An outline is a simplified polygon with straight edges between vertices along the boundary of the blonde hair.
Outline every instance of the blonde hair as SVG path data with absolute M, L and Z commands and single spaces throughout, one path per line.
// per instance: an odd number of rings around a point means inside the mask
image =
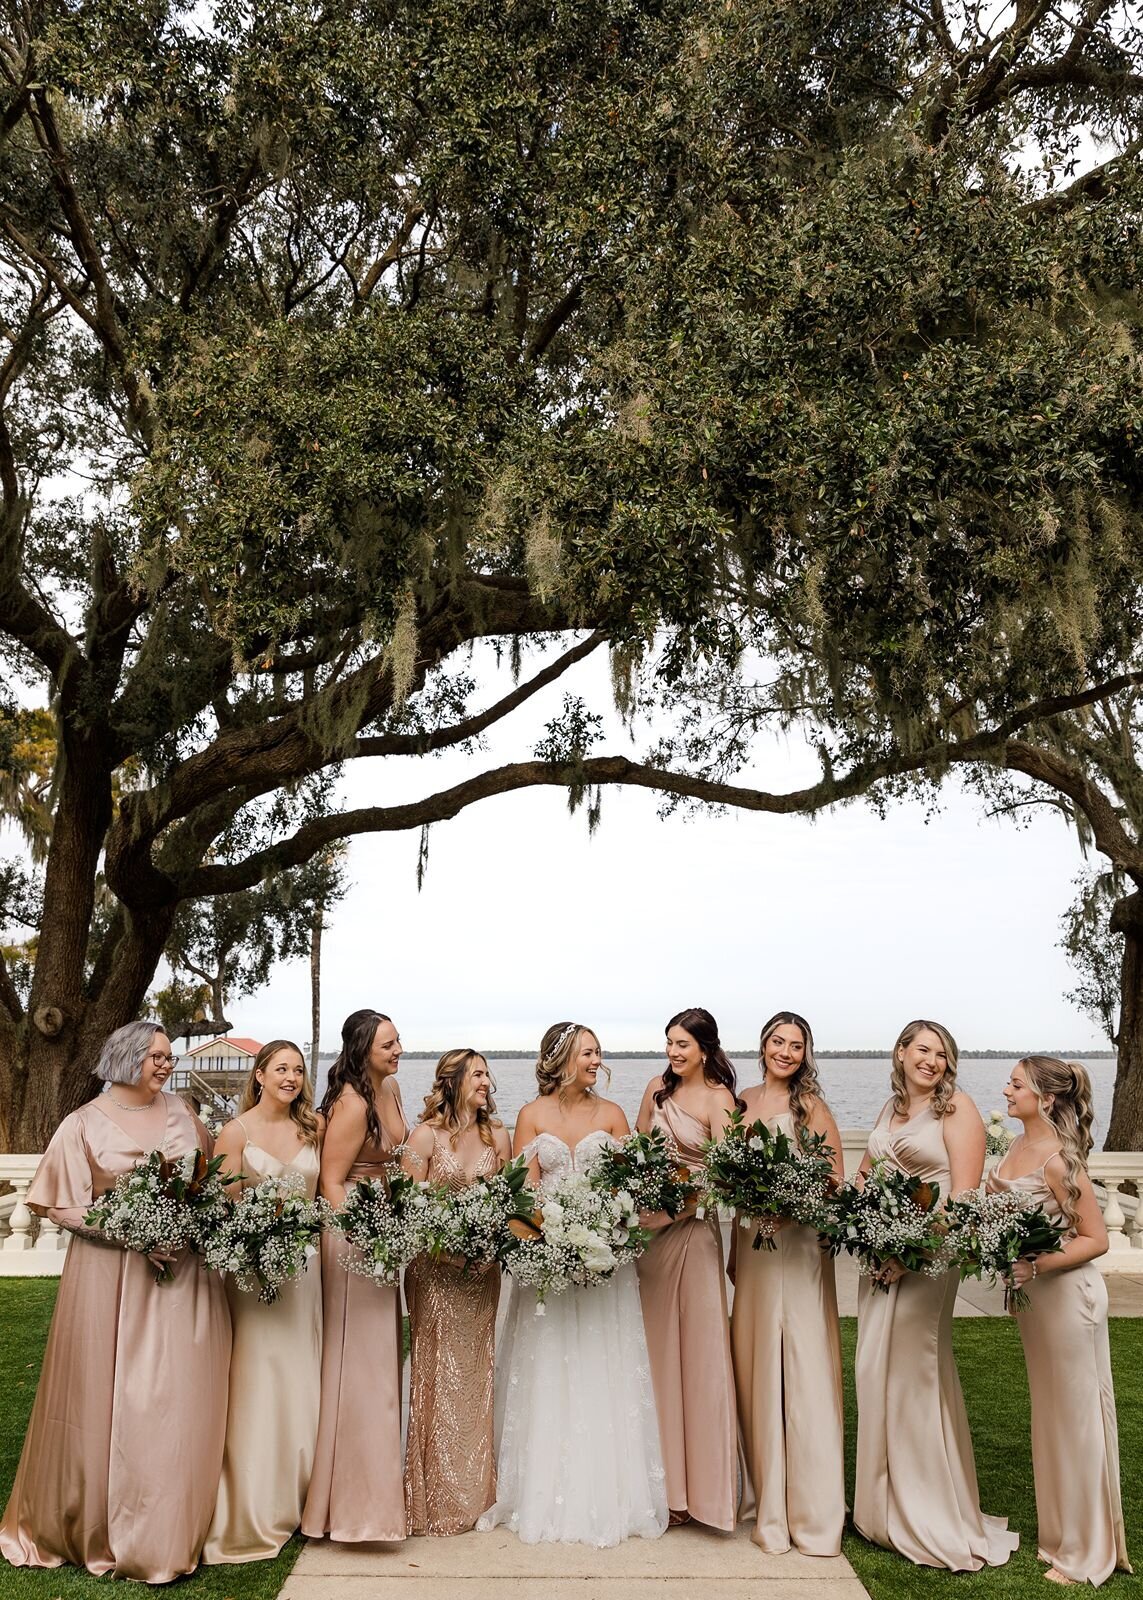
M 599 1046 L 598 1036 L 587 1026 L 570 1022 L 560 1022 L 550 1026 L 543 1036 L 535 1069 L 539 1095 L 543 1097 L 555 1093 L 562 1100 L 568 1086 L 576 1076 L 576 1063 L 584 1034 L 590 1035 Z
M 312 1091 L 302 1052 L 295 1042 L 285 1039 L 277 1039 L 263 1045 L 256 1057 L 240 1098 L 237 1115 L 252 1109 L 260 1103 L 262 1087 L 257 1078 L 258 1071 L 264 1071 L 274 1055 L 283 1050 L 295 1052 L 301 1062 L 301 1089 L 290 1106 L 289 1115 L 296 1125 L 304 1143 L 317 1147 L 320 1140 L 320 1127 L 314 1110 Z
M 904 1026 L 893 1048 L 891 1066 L 891 1092 L 895 1114 L 903 1116 L 908 1112 L 908 1097 L 903 1066 L 899 1059 L 898 1052 L 913 1042 L 921 1031 L 931 1031 L 940 1038 L 946 1057 L 946 1070 L 938 1082 L 932 1096 L 931 1107 L 934 1116 L 940 1118 L 955 1111 L 951 1101 L 956 1092 L 956 1077 L 958 1058 L 958 1047 L 949 1030 L 939 1023 L 928 1019 L 917 1019 Z
M 796 1026 L 803 1035 L 804 1053 L 802 1063 L 788 1081 L 789 1107 L 798 1131 L 808 1129 L 811 1104 L 814 1098 L 824 1103 L 814 1052 L 812 1032 L 808 1023 L 802 1016 L 791 1011 L 781 1011 L 770 1018 L 762 1027 L 759 1043 L 759 1062 L 765 1080 L 765 1044 L 779 1026 Z
M 1086 1170 L 1086 1163 L 1093 1144 L 1092 1133 L 1093 1111 L 1090 1079 L 1083 1065 L 1043 1055 L 1030 1055 L 1018 1063 L 1024 1070 L 1031 1086 L 1041 1099 L 1040 1115 L 1058 1136 L 1065 1169 L 1064 1180 L 1067 1202 L 1063 1209 L 1066 1222 L 1074 1227 L 1077 1221 L 1081 1192 L 1078 1176 Z M 1051 1108 L 1044 1109 L 1043 1098 L 1051 1097 Z
M 472 1064 L 478 1060 L 488 1066 L 486 1057 L 472 1048 L 459 1048 L 444 1053 L 439 1059 L 431 1088 L 424 1100 L 424 1109 L 420 1119 L 421 1125 L 440 1128 L 449 1132 L 449 1142 L 454 1148 L 463 1130 L 460 1120 L 461 1098 L 464 1080 Z M 490 1085 L 490 1091 L 486 1104 L 476 1110 L 475 1122 L 481 1141 L 490 1147 L 494 1145 L 493 1128 L 502 1125 L 496 1114 Z

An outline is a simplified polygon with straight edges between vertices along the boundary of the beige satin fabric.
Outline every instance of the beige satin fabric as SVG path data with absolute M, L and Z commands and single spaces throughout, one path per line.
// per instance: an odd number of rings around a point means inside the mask
M 300 1527 L 305 1536 L 346 1542 L 397 1541 L 406 1537 L 401 1442 L 401 1302 L 399 1286 L 385 1286 L 347 1270 L 340 1264 L 344 1246 L 339 1236 L 327 1230 L 322 1241 L 323 1342 L 319 1425 L 313 1470 Z M 347 1177 L 347 1183 L 388 1175 L 395 1149 L 385 1140 L 381 1145 L 364 1144 Z
M 210 1565 L 273 1558 L 299 1526 L 313 1466 L 319 1415 L 322 1339 L 321 1256 L 314 1254 L 301 1277 L 283 1286 L 276 1301 L 269 1305 L 227 1283 L 233 1326 L 225 1457 L 214 1515 L 201 1558 Z M 306 1198 L 314 1199 L 321 1160 L 316 1146 L 303 1145 L 287 1164 L 248 1140 L 242 1155 L 242 1170 L 256 1180 L 282 1178 L 301 1180 Z
M 729 1531 L 735 1526 L 737 1492 L 737 1444 L 735 1398 L 721 1235 L 716 1216 L 699 1219 L 692 1216 L 677 1220 L 657 1234 L 637 1264 L 641 1301 L 666 1473 L 668 1506 L 709 1526 Z M 702 1143 L 710 1137 L 710 1128 L 670 1101 L 654 1108 L 653 1124 L 662 1127 L 683 1161 L 694 1170 L 702 1168 Z
M 409 1420 L 405 1462 L 406 1525 L 408 1534 L 443 1536 L 469 1531 L 496 1499 L 494 1436 L 494 1337 L 500 1289 L 500 1267 L 468 1272 L 422 1255 L 406 1269 L 405 1290 L 411 1325 Z M 426 1174 L 427 1180 L 456 1190 L 468 1187 L 477 1177 L 496 1172 L 501 1164 L 495 1148 L 485 1147 L 473 1175 L 466 1173 L 441 1131 L 434 1128 L 434 1147 Z
M 775 1250 L 751 1248 L 756 1229 L 739 1229 L 731 1341 L 740 1433 L 747 1474 L 740 1517 L 754 1520 L 751 1539 L 767 1553 L 781 1554 L 793 1547 L 806 1555 L 835 1556 L 840 1552 L 845 1515 L 842 1375 L 834 1264 L 811 1228 L 787 1223 L 774 1237 Z M 793 1114 L 785 1113 L 767 1122 L 770 1129 L 795 1135 Z
M 224 1445 L 230 1322 L 222 1282 L 189 1253 L 178 1261 L 173 1282 L 159 1286 L 145 1257 L 75 1236 L 67 1251 L 34 1407 L 10 1499 L 0 1529 L 0 1552 L 15 1566 L 85 1565 L 92 1572 L 162 1584 L 195 1569 L 213 1509 Z M 39 1165 L 27 1202 L 39 1211 L 85 1208 L 148 1154 L 93 1101 L 63 1119 Z M 211 1146 L 209 1136 L 181 1099 L 169 1094 L 163 1149 L 171 1158 Z
M 953 1313 L 959 1278 L 955 1270 L 935 1279 L 907 1273 L 885 1292 L 863 1277 L 859 1290 L 859 1326 L 855 1368 L 858 1420 L 854 1524 L 866 1538 L 923 1565 L 967 1572 L 1005 1563 L 1020 1541 L 1004 1520 L 981 1513 L 971 1437 L 951 1341 Z M 941 1122 L 927 1106 L 897 1130 L 890 1130 L 891 1103 L 884 1107 L 868 1143 L 871 1156 L 887 1158 L 904 1171 L 940 1185 L 942 1200 L 947 1199 L 951 1177 Z
M 1029 1305 L 1017 1318 L 1026 1361 L 1031 1403 L 1031 1440 L 1037 1511 L 1039 1556 L 1067 1578 L 1100 1586 L 1116 1570 L 1129 1572 L 1121 1498 L 1117 1421 L 1108 1339 L 1108 1300 L 1106 1286 L 1097 1265 L 1090 1261 L 1072 1268 L 1039 1276 L 1027 1286 Z M 989 1192 L 1018 1191 L 1058 1221 L 1061 1211 L 1041 1169 L 1009 1181 L 994 1170 L 985 1181 Z

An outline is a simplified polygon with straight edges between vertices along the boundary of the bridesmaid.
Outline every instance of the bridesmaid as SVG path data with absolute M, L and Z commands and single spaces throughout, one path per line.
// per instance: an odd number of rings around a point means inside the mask
M 672 1221 L 662 1216 L 658 1233 L 638 1262 L 641 1298 L 666 1471 L 670 1526 L 694 1520 L 730 1532 L 735 1526 L 737 1459 L 734 1381 L 728 1327 L 721 1233 L 717 1213 L 700 1219 L 692 1209 Z M 737 1103 L 735 1070 L 721 1047 L 715 1018 L 703 1008 L 690 1008 L 671 1018 L 666 1031 L 667 1069 L 647 1085 L 637 1121 L 640 1132 L 661 1127 L 681 1159 L 696 1175 L 702 1171 L 704 1142 L 722 1136 Z
M 340 1260 L 344 1246 L 333 1232 L 323 1236 L 322 1265 L 324 1332 L 319 1426 L 313 1472 L 300 1526 L 305 1536 L 347 1542 L 403 1540 L 406 1524 L 402 1476 L 400 1399 L 402 1358 L 400 1290 L 346 1271 Z M 342 1028 L 342 1050 L 332 1066 L 321 1109 L 326 1121 L 318 1190 L 336 1208 L 343 1205 L 349 1185 L 360 1179 L 385 1177 L 408 1133 L 395 1080 L 403 1047 L 391 1019 L 368 1008 L 350 1014 Z
M 273 1558 L 299 1526 L 313 1464 L 318 1422 L 322 1341 L 321 1269 L 316 1254 L 301 1277 L 283 1286 L 273 1305 L 228 1284 L 233 1330 L 225 1459 L 213 1519 L 201 1559 L 213 1565 Z M 241 1097 L 238 1116 L 224 1127 L 215 1146 L 238 1193 L 268 1178 L 280 1181 L 281 1190 L 315 1197 L 324 1122 L 314 1111 L 302 1053 L 292 1041 L 274 1040 L 260 1049 Z
M 804 1555 L 838 1556 L 845 1517 L 843 1417 L 839 1326 L 833 1260 L 821 1249 L 814 1229 L 782 1222 L 774 1238 L 774 1251 L 752 1248 L 752 1233 L 733 1227 L 728 1274 L 735 1287 L 731 1335 L 739 1424 L 753 1496 L 745 1495 L 741 1514 L 755 1517 L 751 1540 L 767 1553 L 782 1554 L 793 1545 Z M 760 1120 L 794 1138 L 801 1131 L 824 1135 L 834 1154 L 834 1174 L 840 1182 L 844 1176 L 840 1134 L 821 1093 L 809 1024 L 795 1012 L 776 1013 L 763 1027 L 759 1046 L 764 1081 L 743 1091 L 746 1121 Z
M 468 1531 L 495 1500 L 494 1415 L 494 1342 L 501 1273 L 494 1263 L 482 1270 L 464 1271 L 463 1264 L 421 1256 L 409 1264 L 404 1280 L 411 1330 L 410 1408 L 405 1463 L 406 1528 L 409 1535 L 450 1535 Z M 496 1115 L 487 1059 L 471 1049 L 458 1049 L 441 1056 L 420 1123 L 410 1135 L 401 1166 L 411 1177 L 458 1190 L 500 1170 L 511 1155 L 509 1135 Z
M 182 1099 L 162 1091 L 176 1059 L 159 1023 L 139 1020 L 117 1030 L 105 1042 L 95 1072 L 108 1090 L 63 1119 L 44 1154 L 28 1194 L 28 1206 L 71 1232 L 35 1402 L 12 1492 L 0 1529 L 0 1551 L 14 1566 L 84 1566 L 92 1572 L 164 1584 L 195 1569 L 213 1509 L 225 1439 L 230 1323 L 222 1282 L 187 1252 L 144 1258 L 83 1227 L 89 1205 L 156 1148 L 171 1158 L 211 1149 L 210 1136 Z M 168 1260 L 173 1265 L 174 1280 L 159 1288 L 151 1267 Z
M 908 1273 L 897 1264 L 883 1271 L 881 1287 L 863 1277 L 859 1288 L 858 1337 L 855 1367 L 858 1424 L 854 1524 L 867 1539 L 923 1565 L 967 1572 L 1005 1563 L 1018 1542 L 1005 1520 L 981 1513 L 971 1438 L 952 1346 L 952 1320 L 959 1278 L 955 1268 L 937 1278 Z M 956 1089 L 957 1044 L 940 1023 L 918 1020 L 906 1025 L 892 1051 L 891 1097 L 879 1115 L 858 1172 L 867 1175 L 874 1160 L 887 1161 L 902 1171 L 939 1184 L 942 1200 L 978 1187 L 983 1171 L 986 1131 L 972 1099 Z
M 1024 1130 L 986 1182 L 989 1192 L 1018 1191 L 1070 1226 L 1063 1250 L 1016 1263 L 1014 1280 L 1029 1293 L 1029 1308 L 1017 1315 L 1030 1388 L 1032 1452 L 1037 1508 L 1039 1559 L 1051 1563 L 1045 1576 L 1054 1582 L 1103 1584 L 1115 1569 L 1130 1573 L 1121 1501 L 1117 1425 L 1108 1338 L 1108 1297 L 1103 1277 L 1092 1262 L 1108 1249 L 1107 1231 L 1084 1164 L 1092 1144 L 1091 1084 L 1083 1066 L 1036 1054 L 1017 1063 L 1004 1090 L 1010 1114 L 1021 1122 Z

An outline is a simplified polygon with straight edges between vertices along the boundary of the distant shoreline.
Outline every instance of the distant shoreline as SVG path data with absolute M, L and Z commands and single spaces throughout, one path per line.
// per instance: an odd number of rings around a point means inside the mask
M 820 1060 L 836 1059 L 886 1061 L 890 1055 L 890 1046 L 883 1049 L 815 1049 L 815 1057 Z M 959 1060 L 1016 1060 L 1032 1052 L 1013 1049 L 995 1049 L 959 1051 Z M 1066 1060 L 1117 1059 L 1115 1050 L 1088 1049 L 1078 1050 L 1048 1050 L 1040 1052 Z M 611 1060 L 645 1060 L 662 1054 L 662 1046 L 641 1050 L 604 1050 L 605 1058 Z M 535 1062 L 536 1051 L 490 1048 L 483 1052 L 488 1058 L 502 1061 L 515 1060 Z M 403 1057 L 409 1060 L 437 1060 L 445 1052 L 440 1050 L 404 1050 Z M 733 1059 L 754 1059 L 757 1055 L 757 1048 L 727 1049 L 726 1054 Z M 337 1052 L 323 1050 L 318 1058 L 333 1060 Z

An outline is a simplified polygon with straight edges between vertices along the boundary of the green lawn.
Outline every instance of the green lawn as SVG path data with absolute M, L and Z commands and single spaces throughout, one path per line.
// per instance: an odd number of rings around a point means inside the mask
M 920 1569 L 847 1533 L 844 1551 L 875 1600 L 911 1600 L 916 1597 L 991 1595 L 1006 1600 L 1050 1594 L 1035 1558 L 1035 1512 L 1027 1423 L 1027 1391 L 1018 1333 L 1009 1319 L 975 1318 L 955 1322 L 955 1343 L 973 1432 L 983 1507 L 1005 1516 L 1021 1534 L 1021 1548 L 1005 1567 L 965 1576 Z M 6 1500 L 30 1408 L 57 1285 L 54 1280 L 0 1280 L 0 1500 Z M 1143 1471 L 1129 1465 L 1143 1463 L 1143 1319 L 1121 1319 L 1111 1321 L 1128 1542 L 1134 1565 L 1143 1573 Z M 190 1600 L 273 1600 L 295 1560 L 302 1543 L 296 1537 L 274 1562 L 204 1569 L 170 1587 Z M 92 1595 L 106 1596 L 114 1582 L 68 1568 L 51 1570 L 13 1569 L 0 1561 L 0 1600 L 61 1600 Z M 842 1323 L 847 1388 L 848 1472 L 852 1480 L 855 1409 L 852 1389 L 853 1319 Z M 1116 1574 L 1102 1591 L 1114 1600 L 1143 1596 L 1143 1579 Z

